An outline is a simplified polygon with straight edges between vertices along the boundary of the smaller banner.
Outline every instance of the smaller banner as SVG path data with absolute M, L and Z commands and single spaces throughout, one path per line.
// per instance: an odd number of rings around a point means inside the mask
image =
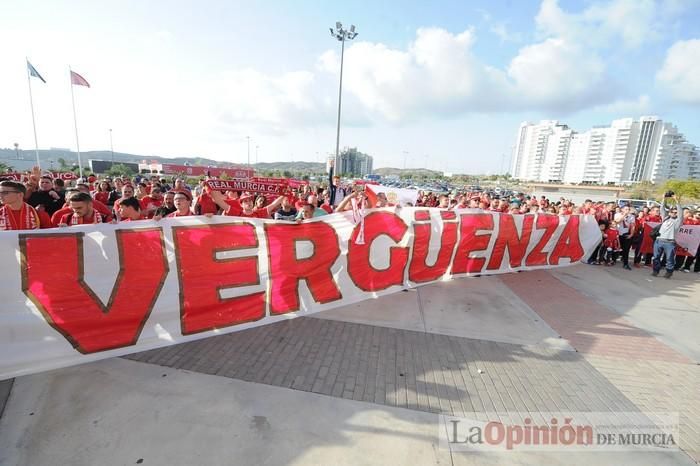
M 206 183 L 209 188 L 213 190 L 224 191 L 232 190 L 235 191 L 243 191 L 270 194 L 276 194 L 281 195 L 286 189 L 287 185 L 283 183 L 252 180 L 237 179 L 233 180 L 207 180 Z
M 71 172 L 50 172 L 49 174 L 54 178 L 58 178 L 67 181 L 71 180 L 75 180 L 79 178 L 75 173 Z
M 59 178 L 66 181 L 75 180 L 79 178 L 75 173 L 71 172 L 66 172 L 49 171 L 45 172 L 41 172 L 41 176 L 49 176 L 53 178 Z M 12 172 L 10 173 L 4 173 L 0 174 L 0 178 L 9 179 L 20 182 L 28 180 L 30 175 L 25 173 Z
M 693 255 L 697 252 L 700 241 L 700 225 L 682 225 L 676 237 L 677 253 L 683 255 Z M 644 227 L 642 244 L 641 249 L 642 254 L 653 253 L 653 244 L 654 242 L 649 235 L 653 228 L 660 224 L 657 222 L 647 222 Z
M 10 172 L 12 173 L 4 173 L 0 174 L 0 178 L 7 180 L 11 180 L 20 182 L 29 177 L 27 176 L 29 175 L 23 175 L 25 174 L 14 172 Z
M 409 204 L 415 206 L 418 196 L 418 191 L 413 189 L 396 188 L 379 185 L 367 184 L 365 190 L 372 201 L 372 197 L 380 193 L 384 193 L 386 196 L 389 204 L 405 206 Z
M 309 182 L 307 181 L 292 179 L 288 179 L 287 182 L 288 186 L 292 189 L 298 189 L 306 185 L 309 185 Z
M 170 175 L 185 174 L 189 176 L 203 176 L 220 177 L 224 175 L 231 178 L 252 178 L 254 175 L 254 170 L 250 168 L 239 167 L 223 168 L 211 167 L 191 166 L 163 163 L 162 168 L 163 174 Z

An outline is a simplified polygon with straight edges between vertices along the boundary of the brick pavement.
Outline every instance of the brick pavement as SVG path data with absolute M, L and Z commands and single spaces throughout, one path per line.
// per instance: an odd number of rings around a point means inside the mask
M 502 281 L 517 294 L 556 331 L 570 342 L 574 348 L 585 356 L 586 360 L 641 410 L 647 412 L 678 412 L 680 416 L 680 445 L 696 462 L 700 462 L 700 376 L 700 367 L 647 332 L 636 327 L 618 314 L 587 297 L 546 271 L 538 271 L 525 274 L 502 276 Z M 544 295 L 548 296 L 547 301 L 539 298 Z
M 513 411 L 528 412 L 536 419 L 545 419 L 541 413 L 556 411 L 606 412 L 638 411 L 637 407 L 576 352 L 531 347 L 321 319 L 298 318 L 274 324 L 127 356 L 133 360 L 339 397 L 423 411 L 448 413 Z
M 582 353 L 626 359 L 635 359 L 665 361 L 690 364 L 691 360 L 663 343 L 647 332 L 636 327 L 629 321 L 620 315 L 589 298 L 546 271 L 532 271 L 521 274 L 510 274 L 500 277 L 502 281 L 539 315 L 551 327 L 567 340 L 578 351 Z
M 678 412 L 680 416 L 680 439 L 679 444 L 696 462 L 700 462 L 700 366 L 691 364 L 682 364 L 667 362 L 617 359 L 590 355 L 585 358 L 630 400 L 644 412 Z

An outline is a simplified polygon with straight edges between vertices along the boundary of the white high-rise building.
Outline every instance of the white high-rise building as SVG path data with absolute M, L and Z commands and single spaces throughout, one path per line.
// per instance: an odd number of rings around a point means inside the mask
M 563 178 L 567 155 L 572 134 L 572 130 L 554 120 L 545 120 L 537 124 L 526 123 L 521 124 L 512 164 L 512 173 L 514 178 L 528 180 L 561 181 Z
M 646 116 L 636 120 L 629 118 L 614 120 L 610 126 L 595 127 L 583 133 L 577 133 L 559 122 L 546 120 L 537 124 L 521 123 L 513 156 L 512 173 L 514 178 L 527 181 L 599 184 L 617 184 L 644 181 L 659 183 L 669 179 L 700 179 L 700 154 L 697 147 L 688 143 L 676 127 L 653 116 Z

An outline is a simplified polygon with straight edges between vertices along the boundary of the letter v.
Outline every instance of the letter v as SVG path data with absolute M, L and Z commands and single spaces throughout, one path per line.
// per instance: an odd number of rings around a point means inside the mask
M 163 237 L 161 228 L 118 230 L 113 233 L 117 242 L 120 270 L 106 306 L 84 281 L 83 233 L 71 234 L 20 235 L 22 290 L 36 306 L 49 324 L 69 341 L 75 349 L 85 354 L 109 350 L 135 344 L 158 296 L 169 270 L 165 254 Z

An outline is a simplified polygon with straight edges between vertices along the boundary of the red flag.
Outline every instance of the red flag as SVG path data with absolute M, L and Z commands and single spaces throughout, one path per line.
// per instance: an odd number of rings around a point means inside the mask
M 78 85 L 85 86 L 89 88 L 90 86 L 88 82 L 82 76 L 77 73 L 73 71 L 70 71 L 71 79 L 71 83 L 74 85 Z

